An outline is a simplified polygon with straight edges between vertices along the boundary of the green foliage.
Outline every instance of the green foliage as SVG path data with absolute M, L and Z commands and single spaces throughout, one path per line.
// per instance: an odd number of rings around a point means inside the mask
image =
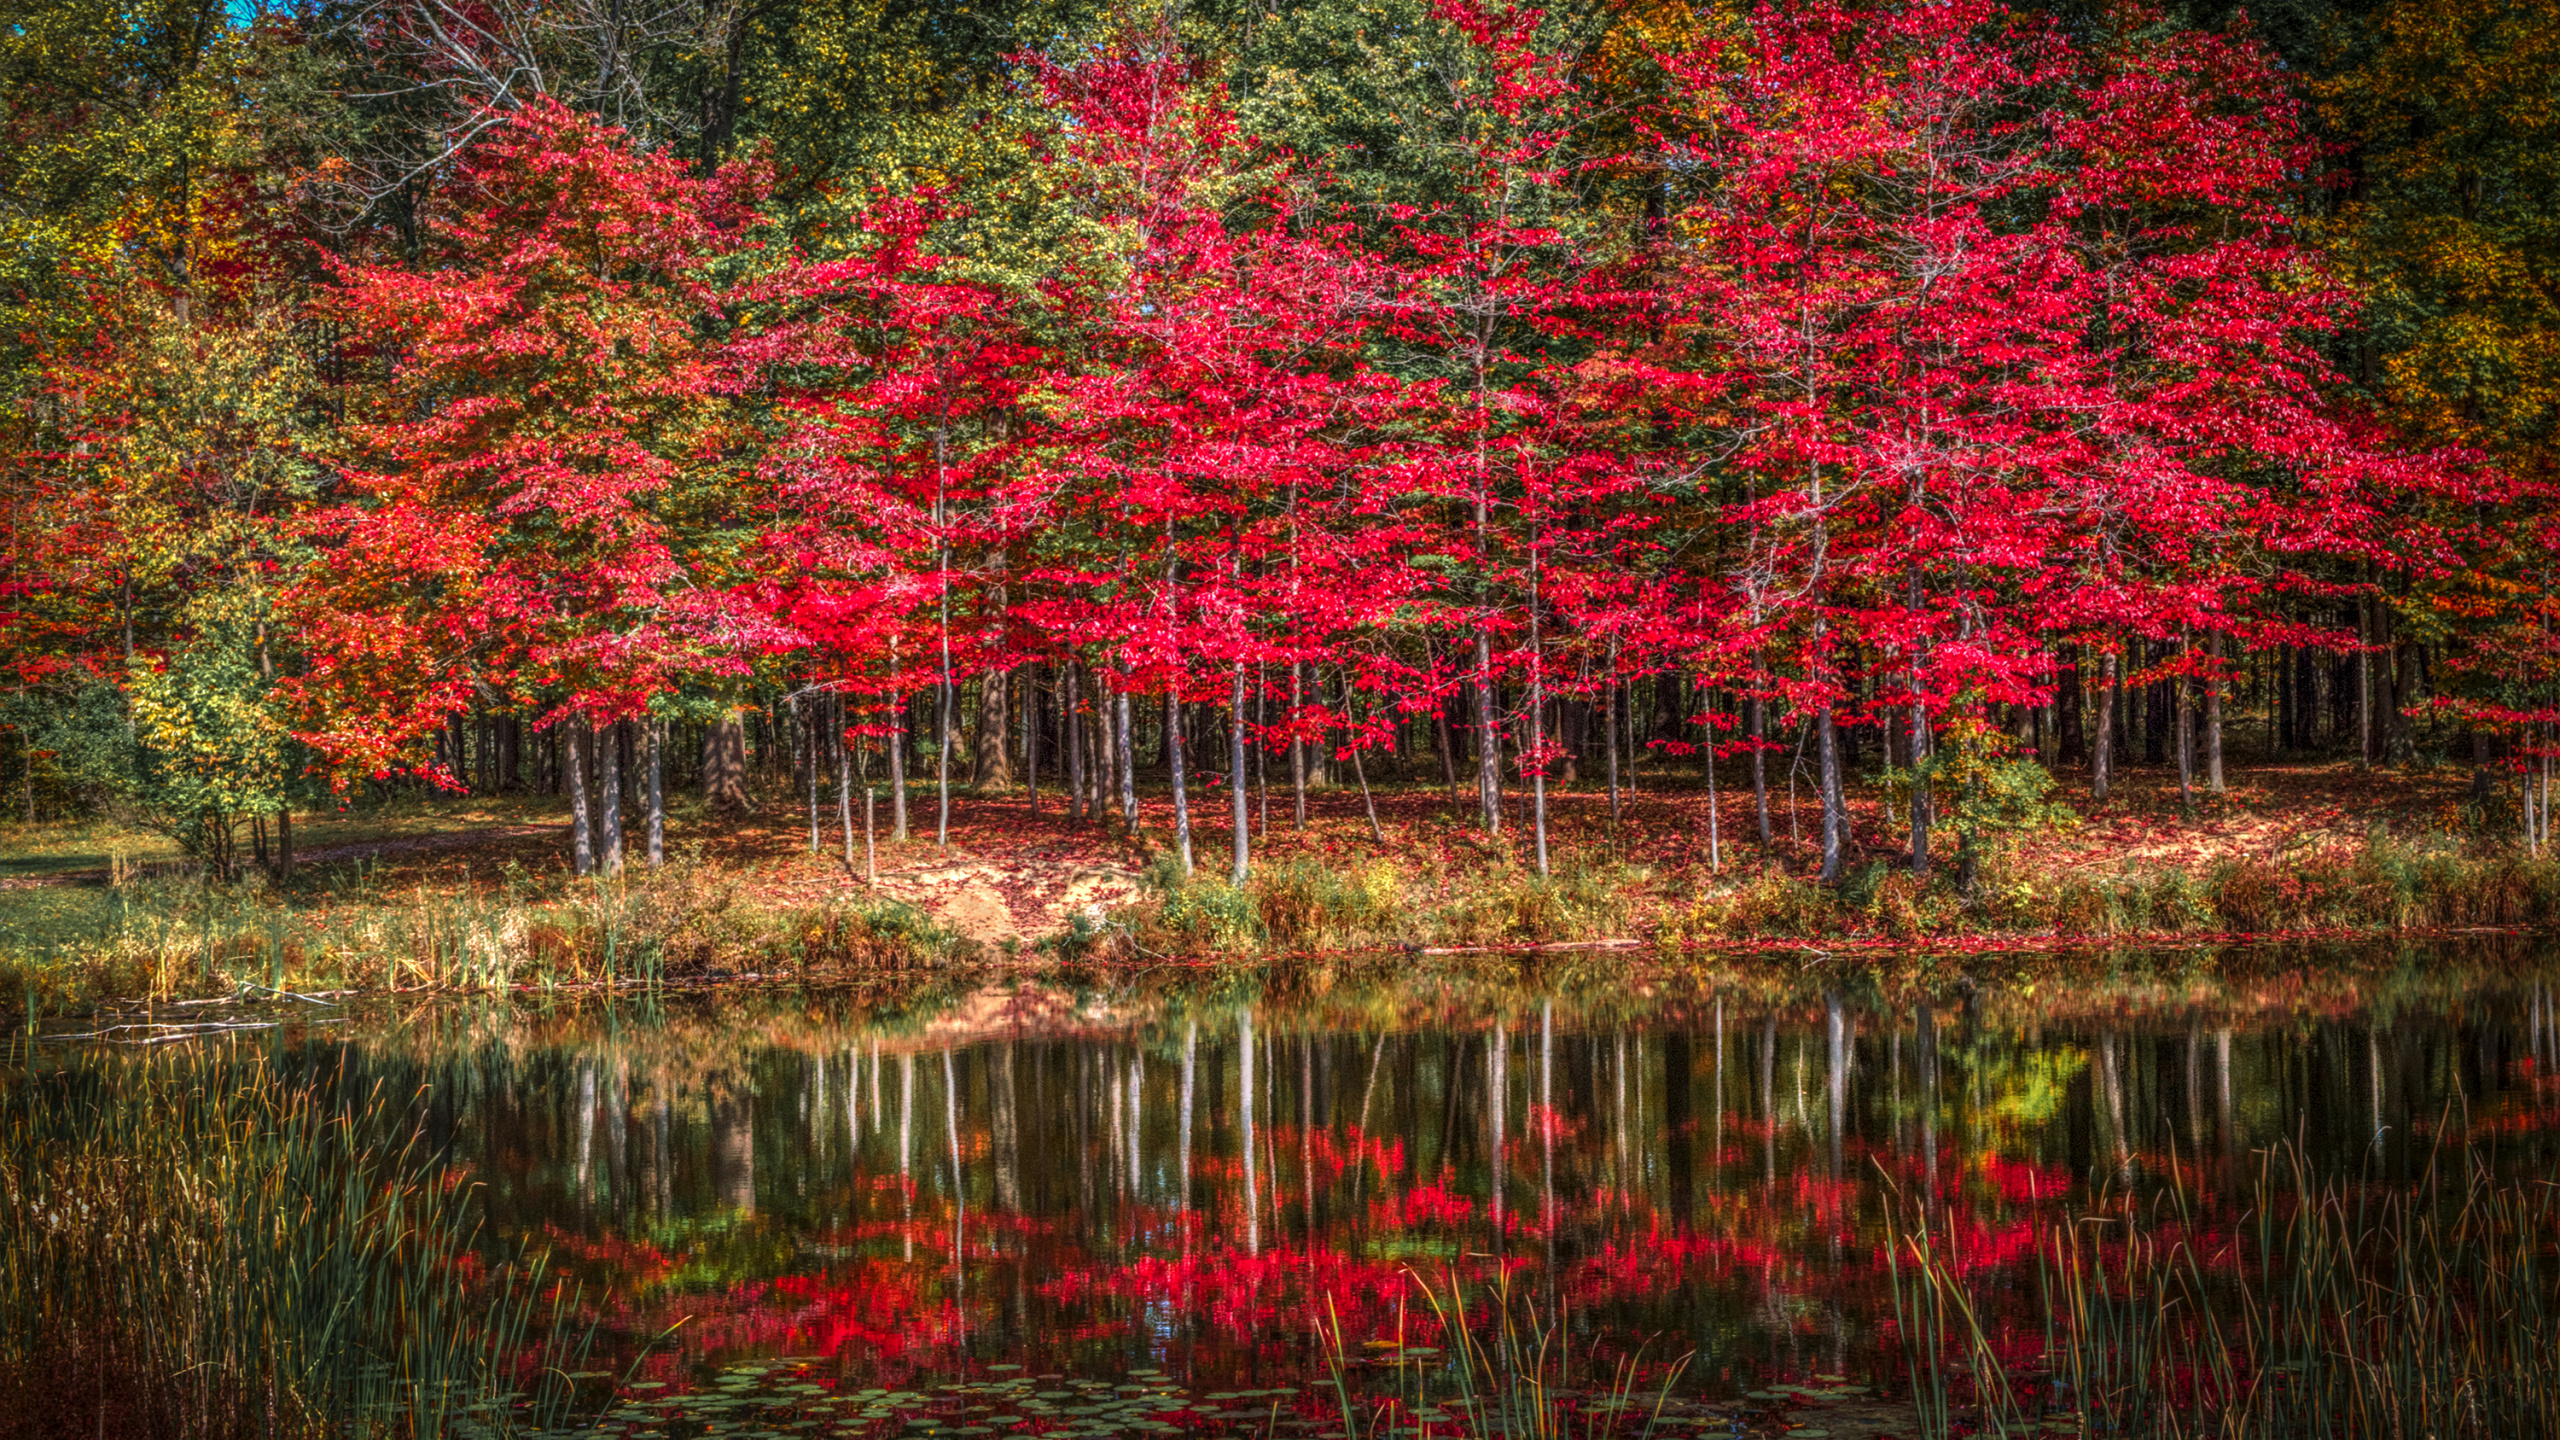
M 1185 879 L 1172 856 L 1159 856 L 1141 878 L 1154 897 L 1154 913 L 1142 925 L 1142 944 L 1148 941 L 1199 950 L 1239 952 L 1256 948 L 1265 938 L 1261 917 L 1251 894 L 1202 875 Z
M 246 817 L 278 814 L 296 796 L 296 746 L 286 730 L 255 655 L 255 630 L 238 615 L 222 615 L 219 596 L 198 609 L 209 616 L 196 637 L 155 666 L 137 669 L 127 693 L 99 680 L 82 685 L 62 704 L 30 722 L 30 741 L 48 757 L 49 769 L 94 809 L 112 818 L 166 835 L 221 879 L 237 871 L 237 828 Z

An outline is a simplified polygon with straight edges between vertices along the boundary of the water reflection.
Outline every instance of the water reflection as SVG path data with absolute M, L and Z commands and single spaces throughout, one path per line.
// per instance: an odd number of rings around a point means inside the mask
M 2404 969 L 2316 979 L 2285 972 L 2227 988 L 1882 990 L 1871 978 L 1517 987 L 1410 978 L 1292 998 L 1212 990 L 1141 997 L 1017 986 L 896 1011 L 823 994 L 530 1014 L 442 1009 L 314 1055 L 370 1081 L 423 1088 L 426 1135 L 483 1189 L 493 1234 L 547 1244 L 629 1338 L 687 1323 L 646 1368 L 666 1379 L 703 1357 L 828 1355 L 867 1385 L 908 1385 L 998 1362 L 1083 1374 L 1162 1364 L 1200 1384 L 1249 1385 L 1319 1373 L 1314 1318 L 1329 1306 L 1353 1346 L 1418 1326 L 1408 1274 L 1512 1272 L 1597 1353 L 1697 1354 L 1689 1372 L 1713 1395 L 1782 1373 L 1887 1377 L 1896 1368 L 1882 1222 L 1894 1195 L 1928 1208 L 2006 1339 L 2040 1335 L 2033 1229 L 2109 1190 L 2175 1196 L 2207 1225 L 2230 1223 L 2268 1146 L 2291 1142 L 2325 1171 L 2409 1184 L 2443 1143 L 2474 1139 L 2510 1174 L 2553 1173 L 2560 1040 L 2550 982 Z

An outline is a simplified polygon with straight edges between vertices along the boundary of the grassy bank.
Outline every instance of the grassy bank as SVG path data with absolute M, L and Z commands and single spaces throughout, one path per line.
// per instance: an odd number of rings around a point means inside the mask
M 0 1098 L 0 1427 L 10 1435 L 232 1437 L 501 1435 L 552 1427 L 568 1415 L 582 1339 L 560 1319 L 564 1297 L 537 1294 L 541 1265 L 484 1272 L 472 1251 L 471 1201 L 418 1146 L 384 1139 L 401 1129 L 385 1096 L 332 1096 L 324 1080 L 280 1078 L 256 1057 L 155 1056 L 11 1078 Z
M 631 872 L 619 882 L 542 883 L 520 875 L 485 885 L 395 884 L 353 866 L 282 893 L 260 885 L 219 886 L 185 875 L 108 887 L 58 887 L 9 894 L 0 935 L 0 1003 L 39 1013 L 63 1013 L 108 1000 L 197 996 L 260 988 L 284 991 L 490 991 L 761 974 L 809 974 L 936 964 L 950 956 L 955 939 L 923 913 L 890 901 L 771 904 L 715 866 L 697 862 Z
M 1264 866 L 1241 887 L 1198 875 L 1185 882 L 1161 862 L 1151 873 L 1149 895 L 1124 915 L 1118 932 L 1091 941 L 1150 953 L 1466 948 L 1631 938 L 1668 951 L 1758 941 L 1909 941 L 2001 938 L 2076 943 L 2213 935 L 2244 936 L 2353 932 L 2381 934 L 2468 927 L 2533 927 L 2560 923 L 2560 863 L 2441 839 L 2400 840 L 2378 832 L 2360 846 L 2319 849 L 2290 859 L 2224 858 L 2196 867 L 2128 868 L 2114 875 L 2035 876 L 2014 860 L 1988 867 L 1968 893 L 1951 875 L 1916 881 L 1907 870 L 1877 859 L 1830 887 L 1776 867 L 1734 866 L 1729 874 L 1674 874 L 1631 864 L 1568 864 L 1541 878 L 1507 858 L 1474 865 L 1417 865 L 1390 856 L 1333 864 L 1304 857 Z

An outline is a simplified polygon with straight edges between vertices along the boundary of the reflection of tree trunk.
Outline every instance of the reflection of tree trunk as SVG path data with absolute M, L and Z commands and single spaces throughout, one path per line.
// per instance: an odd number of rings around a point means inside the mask
M 1015 1056 L 1013 1043 L 1007 1042 L 993 1047 L 987 1074 L 991 1115 L 991 1138 L 996 1208 L 1016 1215 L 1022 1210 L 1015 1103 Z
M 1316 1249 L 1317 1208 L 1312 1159 L 1313 1117 L 1315 1109 L 1314 1040 L 1311 1034 L 1302 1031 L 1300 1039 L 1300 1088 L 1297 1119 L 1299 1128 L 1303 1211 L 1302 1220 L 1309 1253 L 1314 1254 Z
M 628 1193 L 628 1068 L 626 1060 L 615 1058 L 610 1083 L 606 1090 L 604 1121 L 610 1198 L 618 1210 L 625 1204 Z
M 1506 1112 L 1508 1040 L 1506 1027 L 1497 1023 L 1488 1038 L 1487 1067 L 1488 1120 L 1491 1210 L 1497 1246 L 1503 1230 L 1505 1175 L 1504 1141 L 1507 1134 Z
M 1711 1196 L 1721 1191 L 1722 1140 L 1726 1105 L 1726 1046 L 1724 1001 L 1720 995 L 1716 1003 L 1715 1036 L 1715 1074 L 1713 1131 L 1708 1164 L 1709 1188 Z
M 1546 1272 L 1549 1279 L 1549 1304 L 1554 1304 L 1554 1286 L 1557 1281 L 1557 1261 L 1554 1159 L 1555 1118 L 1553 1104 L 1553 1035 L 1552 998 L 1542 1003 L 1540 1041 L 1540 1118 L 1539 1129 L 1542 1162 L 1540 1228 L 1546 1239 Z
M 1074 1066 L 1070 1082 L 1069 1110 L 1074 1124 L 1073 1149 L 1077 1196 L 1077 1215 L 1090 1218 L 1097 1215 L 1092 1148 L 1090 1097 L 1094 1047 L 1087 1042 L 1073 1047 Z
M 1241 1151 L 1248 1255 L 1259 1255 L 1259 1225 L 1254 1084 L 1255 1042 L 1250 1010 L 1239 1010 L 1238 1015 L 1238 1046 L 1240 1061 L 1240 1085 Z
M 1848 1051 L 1845 1013 L 1839 991 L 1832 989 L 1825 992 L 1828 1048 L 1827 1096 L 1829 1104 L 1829 1178 L 1836 1182 L 1841 1178 L 1843 1139 L 1846 1118 Z
M 901 1065 L 897 1160 L 900 1183 L 902 1220 L 911 1221 L 913 1212 L 913 1191 L 910 1163 L 913 1126 L 914 1072 L 912 1052 L 900 1055 Z M 901 1225 L 902 1258 L 913 1259 L 913 1234 L 911 1225 Z
M 1924 998 L 1917 1007 L 1916 1034 L 1921 1134 L 1925 1180 L 1924 1199 L 1935 1204 L 1939 1170 L 1937 1133 L 1938 1061 L 1933 1009 Z
M 672 1181 L 670 1119 L 668 1098 L 654 1081 L 651 1096 L 651 1157 L 650 1190 L 655 1212 L 663 1218 L 672 1207 Z
M 2099 1083 L 2106 1106 L 2115 1168 L 2120 1181 L 2129 1182 L 2133 1177 L 2133 1159 L 2126 1127 L 2124 1095 L 2118 1054 L 2119 1044 L 2113 1032 L 2100 1036 L 2098 1057 Z
M 579 1209 L 582 1215 L 590 1208 L 593 1152 L 596 1123 L 597 1087 L 593 1062 L 582 1061 L 579 1065 L 575 1123 L 577 1129 L 576 1192 Z
M 1685 1031 L 1675 1030 L 1665 1036 L 1664 1059 L 1666 1163 L 1670 1217 L 1676 1229 L 1685 1232 L 1693 1220 L 1695 1154 L 1692 1085 L 1693 1060 L 1691 1038 Z
M 1195 1021 L 1186 1027 L 1180 1077 L 1180 1108 L 1177 1163 L 1178 1177 L 1175 1204 L 1176 1211 L 1187 1211 L 1190 1205 L 1192 1128 L 1195 1096 L 1197 1025 Z
M 745 1216 L 755 1213 L 754 1154 L 751 1101 L 745 1096 L 722 1095 L 714 1099 L 711 1108 L 714 1172 L 722 1201 Z
M 1773 1011 L 1765 1022 L 1761 1046 L 1760 1066 L 1761 1114 L 1764 1131 L 1764 1184 L 1774 1187 L 1776 1166 L 1775 1159 L 1777 1119 L 1774 1090 L 1775 1058 L 1778 1022 Z
M 2203 1103 L 2202 1034 L 2200 1027 L 2191 1026 L 2187 1037 L 2185 1057 L 2185 1083 L 2189 1128 L 2189 1145 L 2200 1158 L 2206 1137 Z
M 949 1153 L 954 1222 L 952 1258 L 956 1285 L 964 1278 L 961 1268 L 965 1233 L 965 1182 L 957 1108 L 957 1084 L 952 1050 L 946 1045 L 942 1052 L 945 1087 L 946 1133 Z M 954 1311 L 958 1314 L 966 1314 L 955 1297 Z
M 1133 1198 L 1139 1197 L 1143 1171 L 1142 1120 L 1143 1050 L 1133 1046 L 1131 1051 L 1127 1079 L 1128 1131 L 1127 1165 L 1130 1191 Z
M 2217 1032 L 2217 1114 L 2225 1160 L 2226 1170 L 2236 1170 L 2238 1153 L 2238 1139 L 2233 1121 L 2231 1074 L 2231 1031 L 2226 1028 Z

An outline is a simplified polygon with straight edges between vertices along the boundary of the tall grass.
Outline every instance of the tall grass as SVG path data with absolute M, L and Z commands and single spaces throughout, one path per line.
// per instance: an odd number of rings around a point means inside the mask
M 2418 1186 L 2394 1190 L 2313 1177 L 2297 1153 L 2281 1150 L 2264 1161 L 2249 1216 L 2231 1232 L 2215 1233 L 2178 1214 L 2153 1223 L 2129 1203 L 2044 1230 L 2037 1249 L 2045 1322 L 2041 1360 L 2021 1365 L 1983 1324 L 1957 1262 L 1923 1223 L 1891 1239 L 1895 1304 L 1924 1434 L 2044 1434 L 2251 1437 L 2504 1437 L 2560 1435 L 2560 1188 L 2547 1178 L 2502 1182 L 2476 1151 L 2446 1154 Z
M 331 1097 L 325 1085 L 285 1080 L 254 1055 L 212 1061 L 156 1055 L 18 1079 L 0 1098 L 0 1432 L 31 1435 L 218 1437 L 425 1437 L 555 1426 L 573 1398 L 568 1381 L 588 1340 L 569 1318 L 570 1296 L 537 1294 L 536 1270 L 483 1274 L 473 1255 L 469 1198 L 416 1145 L 381 1141 L 399 1128 L 389 1096 Z
M 1533 1302 L 1511 1290 L 1508 1270 L 1500 1271 L 1473 1311 L 1454 1272 L 1442 1289 L 1414 1276 L 1446 1347 L 1408 1345 L 1401 1305 L 1394 1341 L 1382 1341 L 1385 1383 L 1356 1389 L 1349 1374 L 1358 1362 L 1348 1353 L 1337 1318 L 1329 1311 L 1318 1323 L 1344 1433 L 1354 1440 L 1382 1440 L 1391 1436 L 1501 1437 L 1505 1440 L 1598 1440 L 1598 1436 L 1652 1436 L 1687 1356 L 1673 1362 L 1651 1386 L 1641 1385 L 1640 1355 L 1615 1362 L 1607 1373 L 1575 1380 L 1570 1337 L 1558 1317 L 1545 1316 Z

